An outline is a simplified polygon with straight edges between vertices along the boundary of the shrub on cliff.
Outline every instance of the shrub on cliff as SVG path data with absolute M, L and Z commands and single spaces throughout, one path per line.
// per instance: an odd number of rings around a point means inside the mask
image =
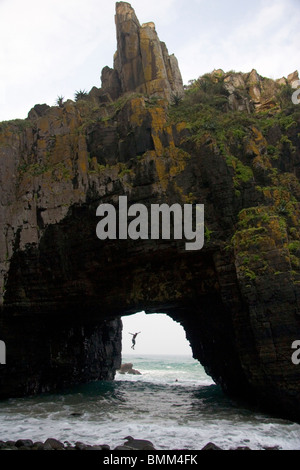
M 75 100 L 76 102 L 80 100 L 85 99 L 88 97 L 88 92 L 87 94 L 86 90 L 80 90 L 75 92 Z
M 63 107 L 64 99 L 64 97 L 62 96 L 58 96 L 56 100 L 56 105 L 60 107 Z

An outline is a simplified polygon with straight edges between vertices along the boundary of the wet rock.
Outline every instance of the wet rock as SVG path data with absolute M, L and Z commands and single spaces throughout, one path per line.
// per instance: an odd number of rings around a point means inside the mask
M 102 444 L 104 445 L 101 445 L 102 450 L 106 450 L 106 451 L 110 450 L 110 446 L 106 444 Z
M 0 450 L 18 450 L 19 448 L 15 446 L 15 441 L 0 441 Z
M 201 450 L 210 451 L 215 451 L 218 450 L 216 451 L 224 450 L 222 449 L 213 443 L 209 442 L 211 443 L 206 444 Z
M 15 446 L 18 448 L 25 447 L 29 448 L 33 446 L 33 441 L 29 439 L 20 439 L 15 442 Z
M 65 445 L 56 439 L 52 438 L 49 438 L 45 441 L 44 446 L 53 450 L 63 450 Z
M 50 449 L 50 451 L 54 450 L 51 445 L 50 443 L 44 443 L 43 445 L 43 449 L 41 450 L 45 450 L 49 451 Z
M 135 439 L 131 436 L 127 436 L 126 438 L 125 436 L 126 441 L 122 447 L 124 447 L 133 450 L 155 450 L 155 448 L 152 442 L 148 440 L 136 439 Z M 121 449 L 119 448 L 119 450 L 123 450 Z
M 82 450 L 87 450 L 87 446 L 88 447 L 86 444 L 79 441 L 75 443 L 75 449 L 77 450 L 84 451 Z
M 267 451 L 277 451 L 281 449 L 279 446 L 264 446 L 263 449 Z
M 113 449 L 116 451 L 131 451 L 132 449 L 131 447 L 123 445 L 120 445 L 116 447 Z
M 131 363 L 124 363 L 126 364 L 122 364 L 120 369 L 117 371 L 121 374 L 139 375 L 143 375 L 137 370 L 133 369 L 133 364 Z
M 247 446 L 240 446 L 232 450 L 243 451 L 248 451 L 253 450 Z
M 83 451 L 98 450 L 110 450 L 110 446 L 109 446 L 105 444 L 101 445 L 98 444 L 94 445 L 90 445 L 79 441 L 77 442 L 76 442 L 74 447 L 72 447 L 76 450 Z
M 44 450 L 44 443 L 40 441 L 36 441 L 36 443 L 35 441 L 31 449 L 34 450 Z

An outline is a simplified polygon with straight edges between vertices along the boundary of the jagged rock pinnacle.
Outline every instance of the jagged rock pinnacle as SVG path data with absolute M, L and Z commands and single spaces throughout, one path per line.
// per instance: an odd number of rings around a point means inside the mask
M 128 2 L 117 2 L 115 19 L 117 40 L 117 50 L 114 57 L 114 68 L 105 67 L 102 71 L 102 90 L 110 95 L 113 100 L 123 93 L 130 92 L 135 92 L 144 94 L 148 96 L 159 96 L 170 100 L 173 95 L 181 95 L 183 92 L 183 83 L 177 60 L 174 55 L 169 55 L 166 45 L 159 40 L 154 23 L 150 22 L 140 25 L 139 21 L 134 10 Z

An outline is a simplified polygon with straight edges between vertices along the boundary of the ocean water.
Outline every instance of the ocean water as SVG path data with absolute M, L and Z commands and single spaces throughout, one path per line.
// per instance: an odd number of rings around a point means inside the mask
M 286 420 L 275 418 L 237 404 L 222 394 L 220 390 L 206 374 L 198 362 L 187 356 L 153 356 L 131 355 L 123 358 L 123 362 L 133 362 L 133 368 L 139 370 L 142 375 L 125 375 L 117 374 L 114 382 L 99 382 L 75 387 L 61 394 L 45 394 L 33 397 L 0 401 L 0 440 L 15 440 L 21 438 L 43 441 L 51 437 L 74 444 L 77 440 L 89 444 L 109 444 L 112 449 L 123 443 L 126 436 L 130 435 L 138 439 L 146 439 L 151 440 L 157 450 L 200 450 L 210 441 L 226 450 L 240 446 L 247 446 L 253 449 L 277 446 L 283 450 L 300 449 L 300 425 Z

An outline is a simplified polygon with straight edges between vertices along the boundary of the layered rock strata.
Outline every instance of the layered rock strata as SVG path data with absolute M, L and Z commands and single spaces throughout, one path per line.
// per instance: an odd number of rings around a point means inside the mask
M 155 96 L 159 96 L 171 100 L 173 95 L 178 96 L 183 96 L 183 83 L 177 60 L 174 55 L 169 55 L 166 45 L 160 41 L 156 32 L 154 23 L 151 22 L 140 25 L 135 13 L 131 5 L 125 2 L 117 2 L 115 19 L 117 34 L 117 50 L 114 57 L 114 68 L 105 67 L 102 72 L 102 89 L 115 99 L 123 93 L 130 92 L 136 92 L 150 97 Z
M 183 325 L 195 356 L 222 389 L 233 396 L 251 400 L 295 420 L 300 420 L 300 368 L 292 362 L 292 343 L 299 338 L 300 315 L 300 183 L 300 109 L 291 103 L 288 79 L 283 83 L 263 79 L 255 71 L 245 74 L 215 72 L 200 78 L 186 91 L 182 101 L 169 105 L 170 82 L 166 86 L 166 95 L 159 97 L 140 96 L 141 75 L 132 83 L 133 91 L 119 97 L 118 83 L 129 87 L 124 70 L 141 70 L 135 55 L 122 57 L 118 45 L 117 67 L 108 74 L 106 90 L 94 88 L 85 99 L 53 107 L 38 105 L 30 111 L 28 119 L 0 123 L 0 286 L 1 292 L 0 339 L 6 342 L 7 364 L 0 366 L 0 398 L 57 389 L 88 380 L 111 379 L 121 364 L 121 316 L 144 310 L 148 313 L 166 313 Z M 205 246 L 196 252 L 185 251 L 185 240 L 99 240 L 96 236 L 96 210 L 100 203 L 110 203 L 118 207 L 118 198 L 126 194 L 129 204 L 141 202 L 148 207 L 154 203 L 205 204 Z M 117 36 L 127 29 L 137 45 L 138 24 L 128 4 L 117 4 Z M 152 25 L 143 30 L 153 35 Z

